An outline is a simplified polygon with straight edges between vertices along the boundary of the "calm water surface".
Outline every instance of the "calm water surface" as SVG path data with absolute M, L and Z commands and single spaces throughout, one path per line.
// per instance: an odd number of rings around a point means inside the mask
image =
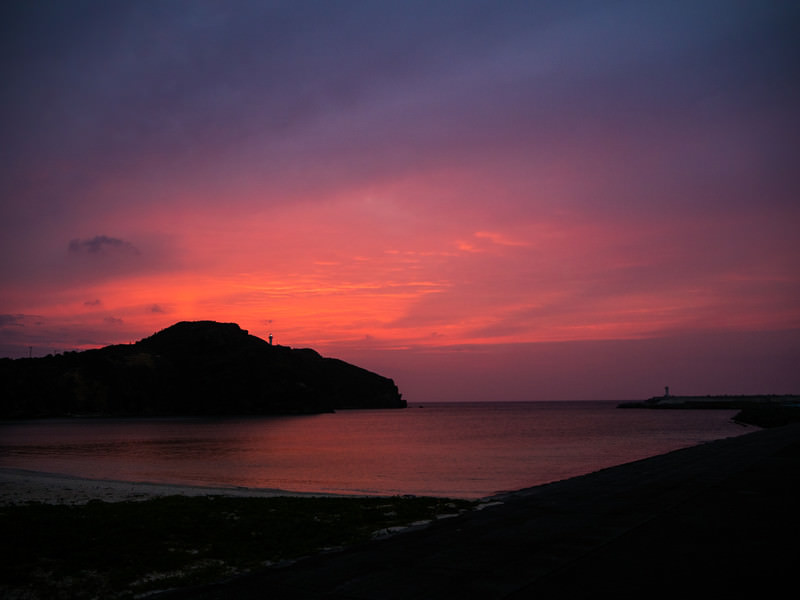
M 28 469 L 90 478 L 228 487 L 232 486 L 346 494 L 409 494 L 475 498 L 554 481 L 708 441 L 742 434 L 754 430 L 732 423 L 733 411 L 712 410 L 668 411 L 615 409 L 616 402 L 434 404 L 400 410 L 358 410 L 319 415 L 282 417 L 59 420 L 0 423 L 0 466 Z

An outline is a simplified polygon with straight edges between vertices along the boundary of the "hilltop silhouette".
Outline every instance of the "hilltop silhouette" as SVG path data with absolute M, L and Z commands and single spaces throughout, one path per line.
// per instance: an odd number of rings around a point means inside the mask
M 250 334 L 234 323 L 200 321 L 178 323 L 136 343 L 37 358 L 0 359 L 0 418 L 25 418 L 85 415 L 113 416 L 276 414 L 318 413 L 347 408 L 401 408 L 407 406 L 392 380 L 340 360 L 320 356 L 316 351 L 275 345 Z

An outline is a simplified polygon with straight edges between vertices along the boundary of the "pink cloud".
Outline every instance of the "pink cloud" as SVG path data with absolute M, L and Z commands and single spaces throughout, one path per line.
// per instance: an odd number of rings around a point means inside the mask
M 426 360 L 434 355 L 451 375 L 475 369 L 500 386 L 508 348 L 547 348 L 566 362 L 572 359 L 551 343 L 643 343 L 701 329 L 727 335 L 794 330 L 800 326 L 796 138 L 795 37 L 784 35 L 784 8 L 720 8 L 713 4 L 689 12 L 625 1 L 611 8 L 547 9 L 523 3 L 488 13 L 469 2 L 456 13 L 435 2 L 421 12 L 345 5 L 297 14 L 295 5 L 275 8 L 285 21 L 267 19 L 255 5 L 206 13 L 114 7 L 96 13 L 19 11 L 31 38 L 8 38 L 22 64 L 9 71 L 0 217 L 0 313 L 0 345 L 9 354 L 33 344 L 83 347 L 140 338 L 183 318 L 234 321 L 251 330 L 268 325 L 282 343 L 351 351 L 359 357 L 405 347 L 425 378 L 436 379 Z M 575 351 L 582 362 L 595 360 L 589 351 Z M 106 24 L 85 35 L 86 22 Z M 566 382 L 568 367 L 552 368 Z

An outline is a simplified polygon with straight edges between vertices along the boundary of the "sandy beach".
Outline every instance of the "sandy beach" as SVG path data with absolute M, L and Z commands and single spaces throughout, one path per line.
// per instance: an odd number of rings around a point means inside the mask
M 331 494 L 294 492 L 276 489 L 234 488 L 207 487 L 156 483 L 85 479 L 66 475 L 19 469 L 0 467 L 0 506 L 30 502 L 40 502 L 50 504 L 84 504 L 92 500 L 99 500 L 107 502 L 133 501 L 170 495 L 196 496 L 219 495 L 241 497 L 262 497 L 291 496 L 295 497 L 326 496 Z

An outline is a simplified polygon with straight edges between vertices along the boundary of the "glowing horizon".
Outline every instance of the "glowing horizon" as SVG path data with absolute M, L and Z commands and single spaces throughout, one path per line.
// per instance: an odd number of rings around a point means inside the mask
M 468 347 L 502 354 L 508 345 L 663 340 L 705 332 L 710 336 L 783 334 L 781 343 L 756 357 L 795 357 L 800 337 L 800 253 L 796 246 L 800 183 L 794 164 L 797 145 L 797 40 L 785 26 L 790 7 L 679 2 L 663 8 L 627 1 L 609 8 L 559 3 L 501 8 L 475 0 L 453 11 L 445 3 L 317 6 L 300 2 L 278 7 L 243 1 L 234 8 L 198 2 L 190 11 L 115 3 L 89 4 L 86 15 L 69 6 L 35 11 L 22 2 L 8 10 L 6 38 L 16 60 L 3 68 L 9 96 L 2 115 L 5 135 L 1 210 L 0 356 L 23 356 L 134 341 L 184 319 L 235 322 L 262 338 L 273 332 L 277 344 L 311 347 L 403 373 L 411 381 L 425 370 L 418 357 Z M 778 378 L 777 387 L 800 386 L 795 370 L 773 367 L 758 379 Z M 510 389 L 531 389 L 522 366 L 504 375 Z M 449 383 L 419 375 L 418 393 L 437 393 Z M 476 367 L 464 361 L 463 378 Z M 697 354 L 698 365 L 715 357 Z

